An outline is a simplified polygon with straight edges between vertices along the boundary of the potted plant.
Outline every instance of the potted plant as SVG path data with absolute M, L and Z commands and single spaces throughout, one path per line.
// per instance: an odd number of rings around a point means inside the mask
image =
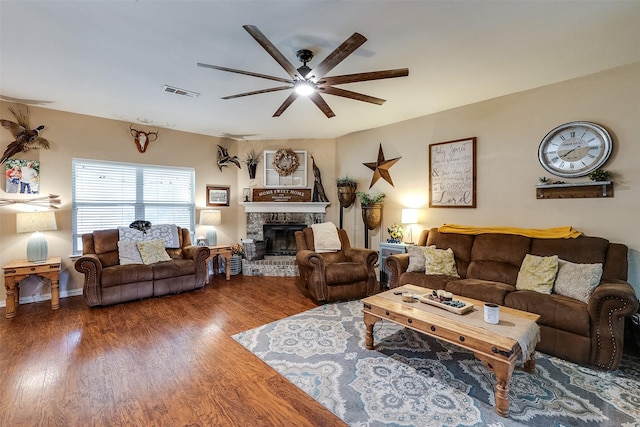
M 350 207 L 354 203 L 356 196 L 357 182 L 352 178 L 346 176 L 344 177 L 340 177 L 336 179 L 336 183 L 338 192 L 338 199 L 341 207 L 346 208 Z
M 390 237 L 387 240 L 388 243 L 401 243 L 401 242 L 403 238 L 404 234 L 402 226 L 397 224 L 394 224 L 387 228 L 387 231 Z
M 230 261 L 230 274 L 235 275 L 239 274 L 242 270 L 242 260 L 244 253 L 244 247 L 241 243 L 236 243 L 231 246 L 231 250 L 232 254 Z
M 381 222 L 383 204 L 385 197 L 385 193 L 380 193 L 373 196 L 367 193 L 361 192 L 356 192 L 357 196 L 362 208 L 362 213 L 363 221 L 368 230 L 372 230 L 378 227 Z
M 258 164 L 259 164 L 262 159 L 262 155 L 259 151 L 252 147 L 246 154 L 244 160 L 248 170 L 250 179 L 255 179 Z
M 607 171 L 602 169 L 598 169 L 588 174 L 588 176 L 591 180 L 596 182 L 607 181 L 609 180 L 611 176 L 610 172 Z

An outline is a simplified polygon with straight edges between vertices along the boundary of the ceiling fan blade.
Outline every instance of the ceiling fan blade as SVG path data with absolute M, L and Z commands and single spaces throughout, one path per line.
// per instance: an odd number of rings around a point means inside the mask
M 274 76 L 267 75 L 248 71 L 241 70 L 218 66 L 207 64 L 201 63 L 197 63 L 197 66 L 201 67 L 214 69 L 229 72 L 251 76 L 256 77 L 267 79 L 284 83 L 289 83 L 293 84 L 294 82 L 290 79 L 286 79 Z
M 306 76 L 313 77 L 316 82 L 320 79 L 328 72 L 332 69 L 364 43 L 367 39 L 359 33 L 355 33 L 346 40 L 331 53 Z
M 233 95 L 220 98 L 223 99 L 232 99 L 247 96 L 259 94 L 272 92 L 290 89 L 293 87 L 291 86 L 279 86 L 281 87 L 277 87 L 259 90 Z
M 331 95 L 338 96 L 371 103 L 379 105 L 382 105 L 386 100 L 370 96 L 355 92 L 329 86 L 320 90 L 324 93 Z
M 243 28 L 265 49 L 292 78 L 302 78 L 302 77 L 295 67 L 286 58 L 257 27 L 250 25 L 244 25 Z
M 278 117 L 296 100 L 298 96 L 297 92 L 293 91 L 273 115 L 272 117 Z
M 405 77 L 409 75 L 409 71 L 406 67 L 402 69 L 384 70 L 378 71 L 359 73 L 346 75 L 325 77 L 321 79 L 318 83 L 320 85 L 324 84 L 333 85 L 357 82 L 392 78 L 401 77 Z
M 327 118 L 331 118 L 335 116 L 335 114 L 321 96 L 318 92 L 313 92 L 313 93 L 309 95 L 309 97 L 314 104 L 325 114 Z

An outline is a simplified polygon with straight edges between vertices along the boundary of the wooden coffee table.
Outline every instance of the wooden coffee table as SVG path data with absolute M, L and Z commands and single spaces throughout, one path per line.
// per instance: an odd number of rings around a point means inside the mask
M 495 411 L 502 416 L 507 416 L 509 411 L 508 394 L 511 376 L 522 350 L 516 340 L 483 328 L 483 301 L 455 296 L 455 298 L 475 305 L 474 310 L 467 314 L 459 315 L 416 301 L 411 303 L 403 302 L 401 295 L 394 294 L 403 291 L 421 295 L 428 294 L 432 290 L 412 285 L 406 285 L 362 299 L 363 304 L 364 320 L 366 327 L 366 348 L 374 349 L 373 336 L 373 326 L 378 320 L 385 319 L 466 349 L 472 351 L 476 358 L 483 362 L 487 368 L 494 372 L 496 378 L 495 395 Z M 533 329 L 539 315 L 500 306 L 501 324 L 509 325 L 509 316 L 516 316 L 526 323 L 531 321 Z M 535 350 L 525 358 L 524 370 L 530 373 L 535 372 Z

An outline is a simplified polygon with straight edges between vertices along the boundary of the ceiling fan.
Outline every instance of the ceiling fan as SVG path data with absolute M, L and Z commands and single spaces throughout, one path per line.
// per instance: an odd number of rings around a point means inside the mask
M 367 38 L 356 32 L 346 40 L 313 69 L 306 65 L 313 57 L 313 52 L 307 49 L 298 50 L 296 56 L 304 64 L 296 69 L 285 57 L 267 38 L 258 28 L 252 25 L 244 25 L 243 27 L 276 61 L 290 75 L 289 79 L 252 72 L 201 63 L 197 63 L 197 66 L 246 75 L 285 83 L 285 85 L 223 97 L 222 99 L 231 99 L 264 93 L 294 89 L 272 116 L 278 117 L 300 96 L 307 96 L 328 118 L 335 117 L 334 113 L 320 94 L 326 94 L 382 105 L 386 100 L 335 87 L 333 85 L 408 76 L 409 72 L 408 68 L 376 71 L 336 76 L 324 76 L 365 42 Z

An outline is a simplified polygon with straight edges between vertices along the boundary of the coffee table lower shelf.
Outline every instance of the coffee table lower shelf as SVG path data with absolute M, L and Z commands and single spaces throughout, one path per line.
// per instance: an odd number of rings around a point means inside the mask
M 367 349 L 374 350 L 373 328 L 375 323 L 381 320 L 388 320 L 471 351 L 496 376 L 495 397 L 495 410 L 501 416 L 506 417 L 509 412 L 509 402 L 508 395 L 511 376 L 521 352 L 521 348 L 517 341 L 482 329 L 467 323 L 463 316 L 457 322 L 437 314 L 438 308 L 416 302 L 410 307 L 398 300 L 393 293 L 401 289 L 423 294 L 430 290 L 410 285 L 406 285 L 401 288 L 388 291 L 363 299 L 364 322 L 366 326 L 365 342 Z M 535 350 L 525 359 L 524 370 L 529 373 L 535 373 Z M 535 322 L 539 316 L 530 313 L 510 309 L 506 309 L 512 314 L 518 315 Z M 477 307 L 482 307 L 483 302 L 471 299 L 459 298 L 473 304 Z

